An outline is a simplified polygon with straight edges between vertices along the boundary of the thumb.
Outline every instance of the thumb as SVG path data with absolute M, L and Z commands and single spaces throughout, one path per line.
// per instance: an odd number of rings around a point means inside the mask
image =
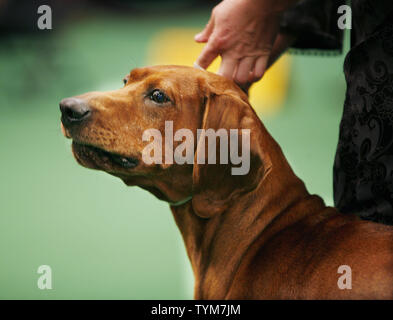
M 213 31 L 214 27 L 214 21 L 213 17 L 211 17 L 208 23 L 203 30 L 199 33 L 195 35 L 194 40 L 197 42 L 203 43 L 207 42 L 209 38 Z

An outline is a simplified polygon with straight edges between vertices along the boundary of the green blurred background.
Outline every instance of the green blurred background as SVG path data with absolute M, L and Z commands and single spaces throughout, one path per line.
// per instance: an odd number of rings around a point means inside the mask
M 149 64 L 150 51 L 161 31 L 170 28 L 189 28 L 202 29 L 215 2 L 203 1 L 133 1 L 114 1 L 109 5 L 104 2 L 49 1 L 53 6 L 53 30 L 37 30 L 36 24 L 38 1 L 30 1 L 26 6 L 12 7 L 8 1 L 0 0 L 1 33 L 0 38 L 0 268 L 0 299 L 191 299 L 193 295 L 192 273 L 181 238 L 167 205 L 141 189 L 127 187 L 119 180 L 104 173 L 85 169 L 77 165 L 70 152 L 70 141 L 63 137 L 60 130 L 60 115 L 58 103 L 62 98 L 93 90 L 115 89 L 122 85 L 122 78 L 133 68 Z M 328 204 L 332 204 L 332 168 L 344 98 L 345 86 L 342 70 L 343 57 L 307 56 L 294 55 L 290 57 L 290 67 L 285 97 L 275 113 L 266 113 L 257 109 L 262 120 L 275 139 L 279 142 L 295 171 L 305 182 L 310 192 L 320 194 Z M 45 264 L 52 267 L 53 290 L 41 290 L 37 288 L 38 267 Z

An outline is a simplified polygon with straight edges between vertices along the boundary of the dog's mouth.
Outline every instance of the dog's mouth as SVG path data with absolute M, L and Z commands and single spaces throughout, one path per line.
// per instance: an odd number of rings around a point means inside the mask
M 109 160 L 117 165 L 121 166 L 123 168 L 127 168 L 127 169 L 136 167 L 138 164 L 138 160 L 134 158 L 130 157 L 125 157 L 121 155 L 113 153 L 108 152 L 102 149 L 95 147 L 88 146 L 88 148 L 91 148 L 94 152 L 98 154 L 103 158 L 105 157 L 109 159 Z
M 136 167 L 139 163 L 138 159 L 133 157 L 129 157 L 114 153 L 106 151 L 100 148 L 94 146 L 83 144 L 73 141 L 72 146 L 74 154 L 79 163 L 90 168 L 99 169 L 103 169 L 105 170 L 115 166 L 118 168 L 127 169 L 131 169 Z

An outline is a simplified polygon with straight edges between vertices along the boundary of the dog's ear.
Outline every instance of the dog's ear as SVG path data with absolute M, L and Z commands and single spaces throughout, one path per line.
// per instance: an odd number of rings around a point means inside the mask
M 248 102 L 243 100 L 235 93 L 216 94 L 212 93 L 206 99 L 202 125 L 202 129 L 199 133 L 193 171 L 193 194 L 192 205 L 197 215 L 204 218 L 209 218 L 225 211 L 238 196 L 254 189 L 262 178 L 264 173 L 264 164 L 261 147 L 258 141 L 261 137 L 261 124 Z M 227 136 L 227 140 L 214 137 L 215 134 Z M 243 157 L 242 164 L 235 156 Z M 213 135 L 213 139 L 209 140 L 208 135 Z M 227 157 L 224 157 L 227 149 Z M 211 158 L 215 156 L 215 161 Z

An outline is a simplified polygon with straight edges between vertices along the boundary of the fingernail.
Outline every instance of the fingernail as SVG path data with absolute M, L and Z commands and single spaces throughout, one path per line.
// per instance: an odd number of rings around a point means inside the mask
M 200 66 L 197 62 L 194 62 L 193 66 L 198 69 L 202 70 L 206 70 Z

